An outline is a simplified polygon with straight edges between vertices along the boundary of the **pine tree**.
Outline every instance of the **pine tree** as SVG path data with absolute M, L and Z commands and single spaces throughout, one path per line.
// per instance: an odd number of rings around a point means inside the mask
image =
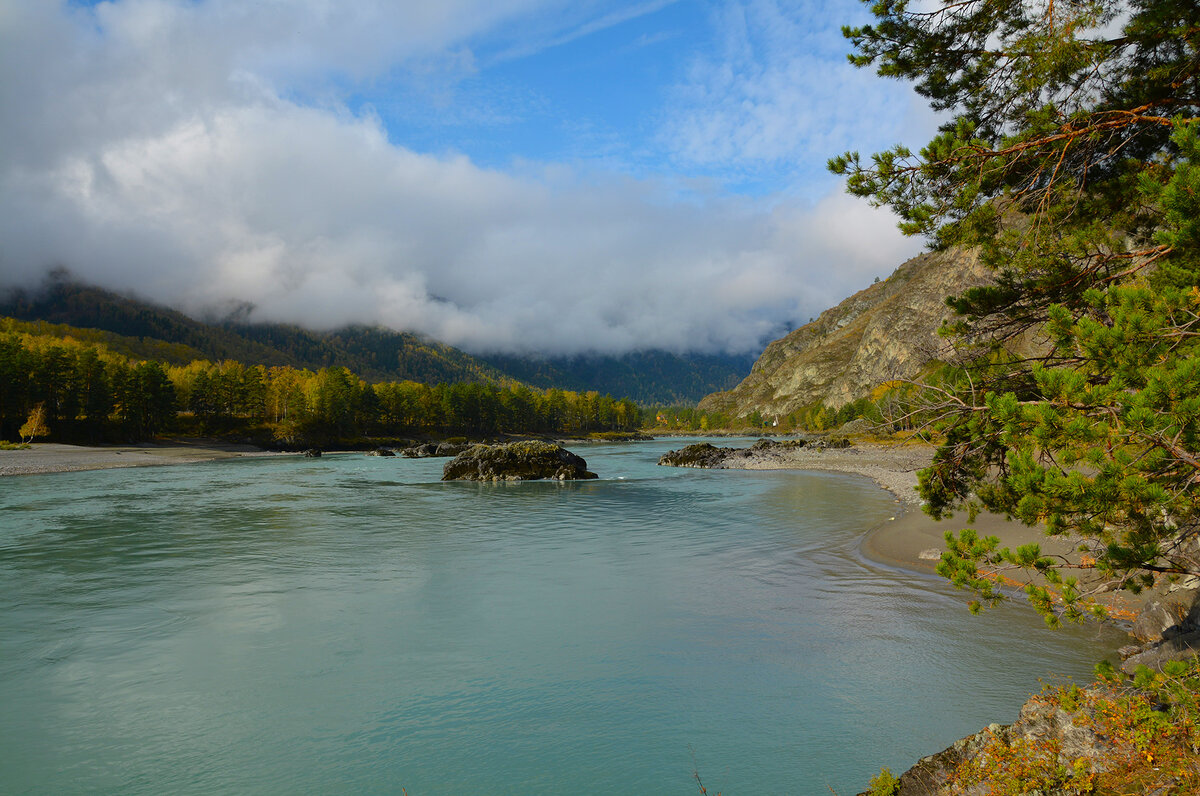
M 1002 597 L 980 569 L 1011 565 L 1042 573 L 1062 599 L 1056 607 L 1048 590 L 1032 583 L 1026 590 L 1050 622 L 1081 619 L 1097 591 L 1116 587 L 1137 590 L 1159 575 L 1200 574 L 1200 232 L 1200 6 L 1192 0 L 953 0 L 928 11 L 910 10 L 906 0 L 880 0 L 871 7 L 876 23 L 844 31 L 858 49 L 850 61 L 911 82 L 934 108 L 954 114 L 918 155 L 900 145 L 865 162 L 854 152 L 831 160 L 832 171 L 848 176 L 848 190 L 897 211 L 904 232 L 927 235 L 934 247 L 975 246 L 996 274 L 995 283 L 947 300 L 959 318 L 945 329 L 968 366 L 962 384 L 941 394 L 941 444 L 920 485 L 930 513 L 940 517 L 957 506 L 1005 513 L 1078 542 L 1083 564 L 1046 557 L 1037 544 L 1010 551 L 969 531 L 950 535 L 939 571 L 991 604 Z M 1063 575 L 1067 566 L 1089 570 L 1084 580 Z

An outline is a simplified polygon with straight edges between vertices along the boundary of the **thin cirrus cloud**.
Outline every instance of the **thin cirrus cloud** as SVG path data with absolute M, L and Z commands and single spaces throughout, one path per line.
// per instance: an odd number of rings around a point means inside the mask
M 767 0 L 722 5 L 714 13 L 718 33 L 713 52 L 696 56 L 689 62 L 685 78 L 672 88 L 660 135 L 678 162 L 695 167 L 755 175 L 766 169 L 805 183 L 824 183 L 819 173 L 828 157 L 854 147 L 883 148 L 900 139 L 922 141 L 937 119 L 910 94 L 876 77 L 871 71 L 850 68 L 845 57 L 847 45 L 840 32 L 843 23 L 861 20 L 858 8 L 844 16 L 834 12 L 845 4 L 809 1 L 784 4 Z
M 0 8 L 0 65 L 11 78 L 0 86 L 0 285 L 34 285 L 52 267 L 65 266 L 81 279 L 199 313 L 252 304 L 251 319 L 295 322 L 320 329 L 361 322 L 417 331 L 471 350 L 561 353 L 646 349 L 748 351 L 890 270 L 919 245 L 899 238 L 888 215 L 840 194 L 825 174 L 796 189 L 756 194 L 735 187 L 746 173 L 763 174 L 828 143 L 816 160 L 864 140 L 843 110 L 805 106 L 802 95 L 823 104 L 837 79 L 852 87 L 863 77 L 834 65 L 817 41 L 801 56 L 786 55 L 787 37 L 816 35 L 782 27 L 771 4 L 728 5 L 701 19 L 720 44 L 709 55 L 675 52 L 686 10 L 682 3 L 574 4 L 520 0 L 504 3 L 236 3 L 229 0 L 121 0 L 90 5 L 28 1 Z M 351 110 L 346 93 L 386 100 L 396 83 L 431 79 L 453 84 L 461 72 L 487 87 L 489 57 L 570 59 L 576 42 L 600 35 L 663 50 L 662 75 L 660 112 L 654 120 L 612 120 L 627 148 L 597 164 L 532 157 L 515 146 L 507 163 L 485 165 L 472 156 L 470 139 L 450 139 L 439 151 L 410 147 L 368 101 Z M 568 132 L 577 120 L 564 113 L 552 122 Z M 908 116 L 883 131 L 904 133 Z M 907 99 L 884 98 L 905 113 Z M 537 113 L 555 115 L 551 99 Z

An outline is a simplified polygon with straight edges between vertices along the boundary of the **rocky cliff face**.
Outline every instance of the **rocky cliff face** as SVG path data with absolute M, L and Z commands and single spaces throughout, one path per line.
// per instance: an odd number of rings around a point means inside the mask
M 835 407 L 869 394 L 873 387 L 890 380 L 914 377 L 927 364 L 946 355 L 945 343 L 936 331 L 950 312 L 944 302 L 945 297 L 987 282 L 989 274 L 976 255 L 957 248 L 942 252 L 924 253 L 904 263 L 887 279 L 858 292 L 812 322 L 769 344 L 743 382 L 730 391 L 711 394 L 700 402 L 701 410 L 722 411 L 741 416 L 757 411 L 768 417 L 786 414 L 819 401 Z

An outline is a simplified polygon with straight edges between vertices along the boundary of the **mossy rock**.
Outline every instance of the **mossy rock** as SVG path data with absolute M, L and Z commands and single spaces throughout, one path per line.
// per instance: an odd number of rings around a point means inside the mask
M 709 443 L 696 443 L 677 450 L 667 452 L 660 457 L 657 464 L 667 466 L 702 468 L 720 468 L 728 458 L 736 453 L 735 449 L 717 447 Z
M 550 479 L 560 481 L 569 480 L 595 479 L 597 475 L 587 470 L 587 463 L 583 458 L 555 444 L 539 441 L 522 441 L 496 445 L 473 445 L 445 465 L 442 480 L 505 481 Z

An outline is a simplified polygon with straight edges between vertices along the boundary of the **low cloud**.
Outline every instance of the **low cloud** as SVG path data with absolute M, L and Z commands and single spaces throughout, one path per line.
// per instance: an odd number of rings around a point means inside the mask
M 636 179 L 553 164 L 526 163 L 504 171 L 479 167 L 464 156 L 422 154 L 396 144 L 370 113 L 353 114 L 334 104 L 295 100 L 273 83 L 279 74 L 318 69 L 299 44 L 310 39 L 237 34 L 271 45 L 218 44 L 216 16 L 246 5 L 215 2 L 188 5 L 147 1 L 101 5 L 92 17 L 74 7 L 24 3 L 0 14 L 0 64 L 10 76 L 0 93 L 0 165 L 0 284 L 35 285 L 50 267 L 65 266 L 80 279 L 201 313 L 250 302 L 251 320 L 288 321 L 322 329 L 359 322 L 417 331 L 473 351 L 616 352 L 652 347 L 681 351 L 748 351 L 890 271 L 920 246 L 899 236 L 889 215 L 835 192 L 817 201 L 746 199 L 665 179 Z M 357 57 L 336 30 L 327 33 L 337 69 L 370 71 L 400 56 L 376 52 L 371 41 Z M 471 34 L 438 16 L 418 22 L 437 33 L 442 48 L 459 47 Z M 292 10 L 301 29 L 324 4 L 299 3 Z M 198 48 L 186 70 L 168 50 Z M 399 44 L 418 57 L 430 56 L 414 35 Z M 42 56 L 48 45 L 79 58 Z M 388 13 L 382 5 L 363 4 L 366 15 Z

